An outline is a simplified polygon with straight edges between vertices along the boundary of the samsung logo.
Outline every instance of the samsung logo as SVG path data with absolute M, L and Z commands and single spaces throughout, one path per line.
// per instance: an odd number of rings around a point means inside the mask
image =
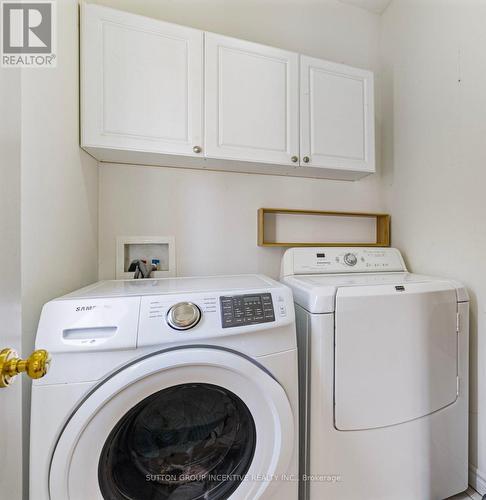
M 78 312 L 90 311 L 96 308 L 96 306 L 95 305 L 91 305 L 89 306 L 82 306 L 76 307 L 75 311 Z

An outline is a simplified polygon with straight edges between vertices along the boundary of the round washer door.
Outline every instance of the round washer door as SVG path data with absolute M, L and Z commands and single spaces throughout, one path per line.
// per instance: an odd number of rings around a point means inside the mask
M 188 500 L 203 498 L 212 500 L 227 499 L 256 499 L 271 493 L 279 482 L 269 480 L 286 474 L 293 450 L 294 430 L 292 409 L 285 392 L 278 382 L 259 365 L 236 353 L 216 348 L 197 347 L 163 351 L 137 361 L 111 376 L 93 390 L 68 421 L 60 436 L 54 451 L 50 469 L 49 484 L 51 500 L 119 499 Z

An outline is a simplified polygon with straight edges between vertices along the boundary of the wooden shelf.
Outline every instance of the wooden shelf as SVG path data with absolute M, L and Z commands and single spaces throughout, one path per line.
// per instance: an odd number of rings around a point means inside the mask
M 320 211 L 312 210 L 303 210 L 272 208 L 260 208 L 258 211 L 258 245 L 265 247 L 303 247 L 326 246 L 372 247 L 386 247 L 390 246 L 390 224 L 391 218 L 389 214 L 379 213 L 349 212 Z M 265 230 L 265 216 L 269 214 L 282 215 L 313 216 L 358 218 L 375 219 L 376 223 L 376 235 L 375 242 L 334 242 L 330 241 L 306 242 L 282 242 L 274 241 L 269 238 Z

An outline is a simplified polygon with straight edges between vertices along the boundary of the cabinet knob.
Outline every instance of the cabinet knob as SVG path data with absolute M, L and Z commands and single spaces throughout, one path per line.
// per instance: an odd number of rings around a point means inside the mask
M 295 156 L 295 155 L 291 157 L 291 161 L 294 163 L 298 162 L 298 156 Z
M 303 162 L 305 163 L 309 163 L 310 159 L 309 156 L 304 156 L 303 158 Z
M 199 146 L 194 146 L 193 148 L 193 152 L 198 154 L 202 152 L 202 148 Z

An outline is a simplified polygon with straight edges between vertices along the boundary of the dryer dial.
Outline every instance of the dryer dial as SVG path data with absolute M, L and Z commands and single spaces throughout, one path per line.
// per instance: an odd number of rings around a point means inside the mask
M 357 263 L 357 257 L 355 254 L 351 253 L 348 253 L 344 255 L 344 261 L 346 265 L 351 266 L 355 266 Z
M 190 302 L 181 302 L 171 306 L 167 314 L 167 322 L 169 326 L 177 330 L 187 330 L 197 325 L 201 318 L 202 314 L 198 306 Z

